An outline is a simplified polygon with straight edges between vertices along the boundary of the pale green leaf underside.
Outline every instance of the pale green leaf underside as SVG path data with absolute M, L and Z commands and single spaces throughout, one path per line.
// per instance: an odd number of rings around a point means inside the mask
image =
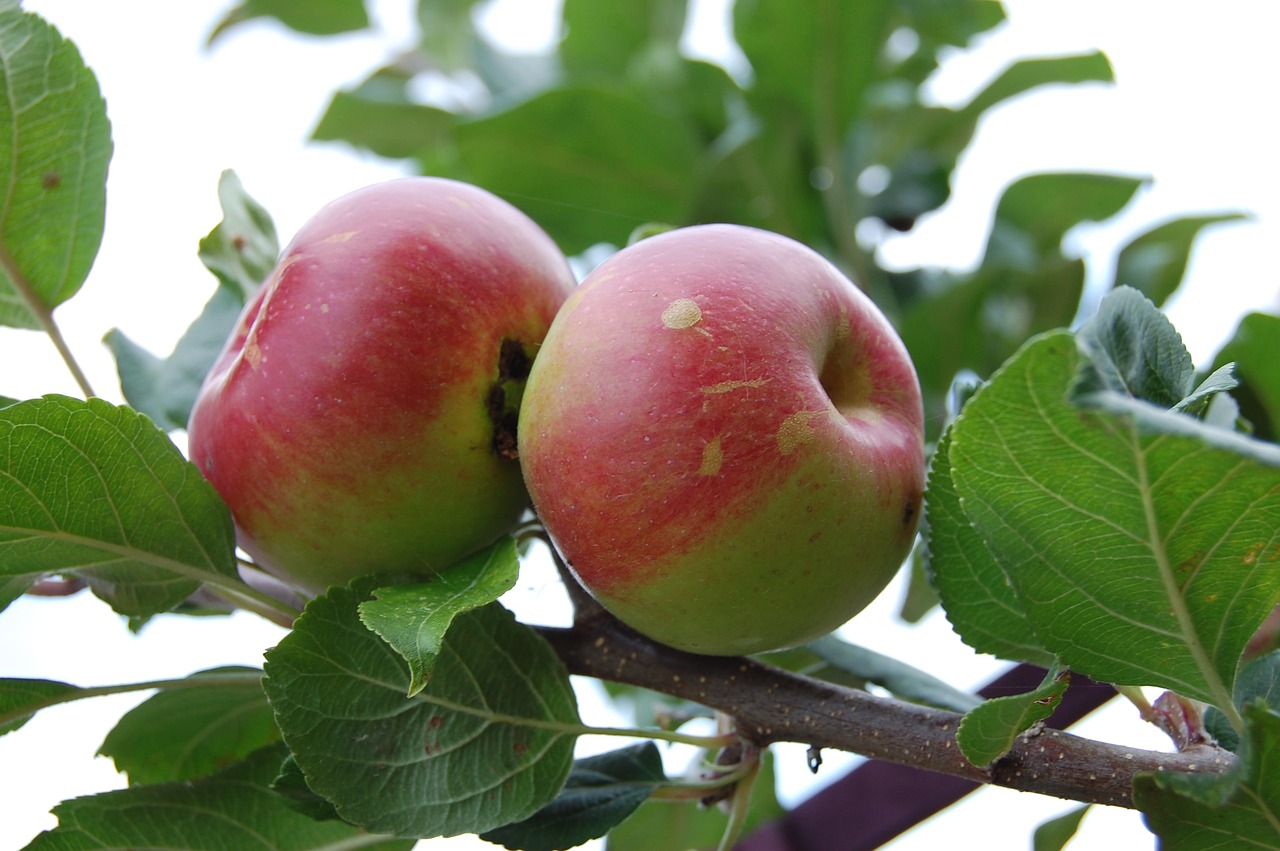
M 11 578 L 75 572 L 123 614 L 144 615 L 167 610 L 190 594 L 204 578 L 236 577 L 233 529 L 229 514 L 209 484 L 155 425 L 127 407 L 117 407 L 97 398 L 85 401 L 59 396 L 48 396 L 0 409 L 0 578 Z
M 958 727 L 956 736 L 957 744 L 967 759 L 976 766 L 988 766 L 1007 753 L 1020 735 L 1046 719 L 1053 713 L 1068 685 L 1068 678 L 1060 676 L 1059 670 L 1055 668 L 1048 672 L 1040 685 L 1030 692 L 991 699 L 967 712 Z
M 507 537 L 493 545 L 448 567 L 425 582 L 381 588 L 374 592 L 375 598 L 361 603 L 359 609 L 361 620 L 392 646 L 410 664 L 411 680 L 408 695 L 412 697 L 423 689 L 429 679 L 446 632 L 456 615 L 491 603 L 515 585 L 518 576 L 519 562 L 514 539 Z
M 73 296 L 84 282 L 100 245 L 104 225 L 106 175 L 112 148 L 109 123 L 96 80 L 74 46 L 38 16 L 13 9 L 0 13 L 0 128 L 0 210 L 0 324 L 28 328 L 40 327 L 37 317 Z
M 424 837 L 485 831 L 529 816 L 553 799 L 569 772 L 578 720 L 576 703 L 566 671 L 544 640 L 497 604 L 457 615 L 446 636 L 428 686 L 414 698 L 406 697 L 410 676 L 405 660 L 360 621 L 357 610 L 362 594 L 338 587 L 309 604 L 292 632 L 267 654 L 265 688 L 285 738 L 312 790 L 333 802 L 342 817 L 369 830 Z
M 280 248 L 273 220 L 268 212 L 247 193 L 235 172 L 229 170 L 222 173 L 218 186 L 218 195 L 224 219 L 199 243 L 199 256 L 204 265 L 218 278 L 220 285 L 233 293 L 240 305 L 245 304 L 269 275 L 279 256 Z
M 1134 779 L 1134 803 L 1143 813 L 1147 825 L 1160 839 L 1162 851 L 1202 851 L 1206 849 L 1270 849 L 1280 851 L 1280 716 L 1260 703 L 1242 706 L 1248 740 L 1241 748 L 1239 762 L 1224 774 L 1163 772 L 1143 774 Z
M 1140 429 L 1132 416 L 1083 412 L 1064 401 L 1079 358 L 1072 335 L 1058 332 L 1032 341 L 970 402 L 952 430 L 952 475 L 965 513 L 1002 565 L 1039 641 L 1073 669 L 1105 682 L 1161 686 L 1216 704 L 1228 696 L 1244 644 L 1280 597 L 1280 470 L 1251 455 L 1218 446 L 1197 437 L 1198 423 L 1188 416 L 1176 419 L 1196 426 L 1175 434 Z

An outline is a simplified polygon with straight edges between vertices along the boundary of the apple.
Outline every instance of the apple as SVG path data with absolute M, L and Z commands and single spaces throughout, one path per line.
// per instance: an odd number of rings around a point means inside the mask
M 244 312 L 198 393 L 189 422 L 189 455 L 232 510 L 239 544 L 261 568 L 313 594 L 366 573 L 432 572 L 492 542 L 516 523 L 529 504 L 515 452 L 516 411 L 531 359 L 575 281 L 564 256 L 540 228 L 516 208 L 482 189 L 452 180 L 420 177 L 394 180 L 355 191 L 323 207 L 300 229 Z
M 875 304 L 818 253 L 784 236 L 741 226 L 700 224 L 645 239 L 613 255 L 590 273 L 562 308 L 542 345 L 526 386 L 517 432 L 521 464 L 535 509 L 563 559 L 583 586 L 623 623 L 660 642 L 691 652 L 718 655 L 756 653 L 793 646 L 826 634 L 852 618 L 882 590 L 909 553 L 919 520 L 925 471 L 922 402 L 916 373 L 902 342 Z

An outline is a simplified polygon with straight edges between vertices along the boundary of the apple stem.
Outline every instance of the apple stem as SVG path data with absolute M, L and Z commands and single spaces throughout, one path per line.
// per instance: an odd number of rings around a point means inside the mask
M 236 607 L 260 616 L 269 621 L 288 629 L 301 613 L 298 609 L 246 584 L 236 586 L 208 580 L 204 583 L 210 591 L 223 598 Z

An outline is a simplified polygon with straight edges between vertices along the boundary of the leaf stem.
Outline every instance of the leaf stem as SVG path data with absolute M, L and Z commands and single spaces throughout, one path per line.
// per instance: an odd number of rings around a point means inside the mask
M 234 600 L 239 606 L 278 623 L 281 615 L 291 622 L 301 613 L 297 608 L 249 585 L 236 575 L 230 575 L 128 546 L 66 533 L 51 533 L 46 529 L 35 529 L 12 526 L 2 526 L 3 531 L 71 543 L 170 571 L 179 576 L 205 584 L 218 593 Z
M 250 673 L 209 673 L 195 674 L 184 678 L 155 680 L 135 683 L 79 688 L 48 697 L 0 714 L 0 728 L 33 715 L 42 709 L 82 699 L 151 690 L 168 690 L 203 687 L 210 685 L 235 686 L 260 685 L 262 676 L 261 670 Z
M 1127 700 L 1137 708 L 1141 716 L 1145 720 L 1149 720 L 1155 710 L 1139 687 L 1135 686 L 1113 685 L 1116 692 Z
M 237 585 L 217 583 L 206 580 L 205 584 L 214 592 L 239 608 L 248 611 L 285 628 L 290 628 L 293 622 L 301 614 L 297 609 L 277 599 L 246 584 Z
M 607 727 L 559 722 L 498 713 L 431 696 L 424 692 L 419 694 L 419 699 L 436 706 L 455 712 L 485 719 L 493 722 L 546 730 L 572 735 L 595 735 L 656 740 L 676 744 L 684 744 L 707 749 L 715 749 L 729 746 L 737 742 L 738 738 L 735 734 L 724 734 L 712 736 L 701 736 L 670 731 L 633 728 Z
M 86 398 L 97 396 L 88 379 L 71 352 L 52 314 L 52 309 L 43 302 L 31 282 L 5 247 L 0 244 L 0 266 L 12 283 L 13 287 L 25 304 L 28 311 L 51 341 L 82 392 Z
M 1227 717 L 1235 731 L 1241 736 L 1245 735 L 1243 718 L 1234 704 L 1231 692 L 1219 674 L 1196 629 L 1183 589 L 1179 586 L 1161 534 L 1153 500 L 1150 497 L 1152 487 L 1146 462 L 1146 457 L 1141 446 L 1136 426 L 1130 427 L 1148 537 L 1161 580 L 1173 614 L 1190 652 L 1213 697 L 1213 702 Z
M 743 776 L 735 785 L 730 804 L 729 818 L 724 831 L 717 851 L 729 851 L 735 846 L 745 827 L 749 809 L 751 795 L 760 772 L 761 762 L 756 757 L 745 766 Z
M 651 800 L 666 802 L 682 802 L 692 800 L 700 800 L 706 797 L 708 793 L 751 779 L 753 774 L 758 771 L 759 765 L 758 761 L 754 763 L 746 763 L 735 766 L 730 770 L 712 778 L 693 780 L 682 780 L 659 785 L 650 796 Z

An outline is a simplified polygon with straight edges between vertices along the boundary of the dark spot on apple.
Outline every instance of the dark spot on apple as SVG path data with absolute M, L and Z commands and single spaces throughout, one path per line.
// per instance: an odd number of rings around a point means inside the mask
M 243 252 L 247 245 L 247 240 L 243 235 L 237 234 L 232 237 L 231 243 L 233 248 L 238 252 Z
M 506 391 L 502 383 L 495 383 L 490 389 L 486 403 L 488 415 L 494 426 L 494 435 L 492 445 L 493 450 L 501 459 L 514 460 L 518 458 L 517 435 L 518 412 L 507 409 L 506 401 Z
M 517 436 L 517 423 L 524 382 L 528 377 L 532 364 L 532 359 L 518 340 L 504 339 L 500 345 L 497 380 L 490 388 L 486 401 L 486 409 L 490 420 L 494 426 L 493 450 L 498 457 L 508 460 L 518 459 Z
M 918 504 L 920 500 L 919 496 L 913 495 L 906 503 L 904 507 L 902 522 L 904 527 L 910 527 L 918 510 Z
M 499 381 L 510 380 L 523 381 L 528 378 L 532 364 L 532 359 L 525 351 L 523 344 L 517 341 L 509 339 L 504 339 L 501 344 L 498 361 Z

